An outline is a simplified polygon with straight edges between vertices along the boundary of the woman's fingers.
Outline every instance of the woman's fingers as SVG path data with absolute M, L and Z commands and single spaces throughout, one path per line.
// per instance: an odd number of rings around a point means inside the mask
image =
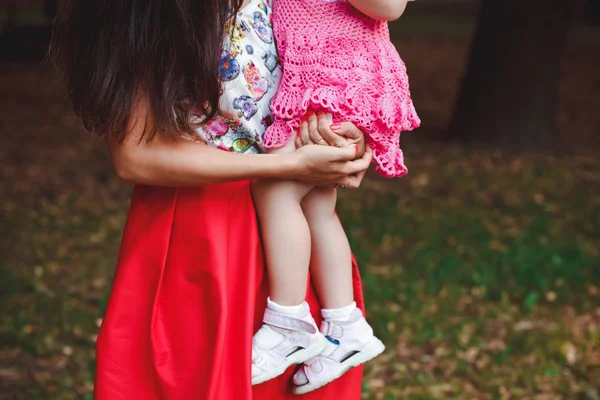
M 364 151 L 366 142 L 365 139 L 365 134 L 357 126 L 350 122 L 343 122 L 338 124 L 332 124 L 331 128 L 334 134 L 340 137 L 344 138 L 344 140 L 352 144 L 357 144 L 359 147 L 358 154 L 362 155 Z
M 351 175 L 348 175 L 345 179 L 345 183 L 338 184 L 338 186 L 345 188 L 355 189 L 359 188 L 366 174 L 367 170 L 368 169 L 366 169 Z
M 316 113 L 309 111 L 306 116 L 301 119 L 299 129 L 298 137 L 295 142 L 297 147 L 305 146 L 310 144 L 325 145 L 342 148 L 354 144 L 358 144 L 358 154 L 363 155 L 365 145 L 364 133 L 351 122 L 333 123 L 331 114 L 320 112 Z
M 312 144 L 319 145 L 327 145 L 327 142 L 323 138 L 319 131 L 319 119 L 318 115 L 310 111 L 307 115 L 308 129 L 309 137 Z
M 334 133 L 343 137 L 350 139 L 358 139 L 364 135 L 362 131 L 351 122 L 343 122 L 336 124 L 332 124 L 332 129 Z
M 294 152 L 300 169 L 296 177 L 298 180 L 321 186 L 330 186 L 334 184 L 346 184 L 346 179 L 349 174 L 346 170 L 350 169 L 350 160 L 356 159 L 355 149 L 351 148 L 337 148 L 329 146 L 320 146 L 310 145 L 308 146 L 302 146 Z
M 303 146 L 314 144 L 311 139 L 310 130 L 314 128 L 316 121 L 316 116 L 310 114 L 309 112 L 306 116 L 301 119 L 300 126 L 300 136 L 301 142 Z
M 352 189 L 356 189 L 359 188 L 362 181 L 366 173 L 366 170 L 358 173 L 354 175 L 349 176 L 349 183 L 348 187 Z
M 346 176 L 338 182 L 335 186 L 336 187 L 355 189 L 359 188 L 364 177 L 366 173 L 366 169 L 362 171 L 355 174 Z
M 358 159 L 351 161 L 347 162 L 346 168 L 345 172 L 349 175 L 354 175 L 367 170 L 371 164 L 372 158 L 372 152 L 371 148 L 367 145 L 364 153 L 362 157 Z
M 344 175 L 352 175 L 368 169 L 372 159 L 372 149 L 367 145 L 365 151 L 361 158 L 356 159 L 358 148 L 357 144 L 341 148 L 329 147 L 328 146 L 327 151 L 332 153 L 331 160 L 340 170 Z
M 341 148 L 331 147 L 332 150 L 334 150 L 334 155 L 333 161 L 342 162 L 349 162 L 355 160 L 357 156 L 358 146 L 354 145 L 350 146 L 346 146 Z
M 301 145 L 300 147 L 305 145 L 310 144 L 310 138 L 308 132 L 308 123 L 306 117 L 304 117 L 300 120 L 299 131 L 299 138 Z
M 300 148 L 303 146 L 301 138 L 301 130 L 299 126 L 298 129 L 294 138 L 294 142 L 296 149 Z
M 343 147 L 347 145 L 346 139 L 342 136 L 334 132 L 331 127 L 336 125 L 332 123 L 332 119 L 331 114 L 320 112 L 317 116 L 317 130 L 320 135 L 329 146 L 339 147 Z
M 362 157 L 357 158 L 358 145 L 352 145 L 340 148 L 332 146 L 301 146 L 296 150 L 301 157 L 302 162 L 306 167 L 305 171 L 295 178 L 318 186 L 329 186 L 334 185 L 351 188 L 355 188 L 359 187 L 366 171 L 369 167 L 372 159 L 372 152 L 368 145 Z M 303 145 L 305 140 L 302 140 L 302 130 L 308 133 L 308 121 L 304 121 L 306 126 L 300 129 L 301 134 L 297 138 L 297 143 L 301 141 Z
M 341 180 L 337 181 L 336 186 L 355 189 L 359 187 L 372 161 L 372 151 L 368 144 L 362 157 L 358 159 L 355 159 L 356 155 L 357 145 L 352 146 L 348 146 L 342 149 L 338 154 L 340 164 L 338 164 L 340 168 L 340 172 L 344 174 Z M 353 149 L 350 153 L 348 149 Z

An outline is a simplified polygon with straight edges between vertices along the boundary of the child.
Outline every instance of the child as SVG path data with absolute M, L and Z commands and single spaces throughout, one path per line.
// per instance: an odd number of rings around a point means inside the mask
M 331 130 L 335 132 L 343 121 L 352 122 L 363 131 L 372 150 L 377 172 L 386 177 L 399 177 L 407 173 L 399 145 L 400 132 L 418 127 L 420 123 L 410 98 L 406 69 L 389 38 L 387 23 L 381 19 L 396 19 L 403 11 L 407 0 L 275 0 L 273 6 L 273 28 L 283 71 L 280 86 L 270 105 L 275 120 L 264 134 L 264 144 L 273 153 L 290 152 L 295 149 L 295 134 L 300 128 L 309 129 L 312 142 L 317 145 L 328 145 L 315 129 L 315 114 L 329 113 L 332 118 Z M 302 394 L 314 390 L 336 379 L 352 367 L 359 365 L 380 354 L 384 349 L 382 342 L 373 335 L 373 331 L 356 305 L 352 294 L 351 253 L 347 238 L 335 213 L 336 188 L 319 188 L 292 181 L 257 181 L 253 187 L 253 195 L 261 224 L 271 291 L 264 317 L 264 323 L 253 339 L 252 384 L 258 384 L 282 374 L 290 365 L 307 361 L 294 376 L 296 394 Z M 319 332 L 305 299 L 309 262 L 319 298 L 324 307 L 321 311 L 324 321 Z M 384 3 L 393 7 L 397 15 L 386 14 Z

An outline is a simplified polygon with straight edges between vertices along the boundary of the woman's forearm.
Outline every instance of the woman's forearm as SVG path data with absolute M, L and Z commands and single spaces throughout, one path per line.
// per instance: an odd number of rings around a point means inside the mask
M 404 11 L 408 0 L 349 0 L 350 3 L 361 12 L 377 20 L 392 21 L 400 18 Z
M 151 142 L 145 140 L 144 135 L 147 125 L 153 121 L 148 113 L 149 107 L 146 99 L 142 98 L 134 106 L 129 128 L 129 133 L 125 141 L 121 143 L 109 138 L 107 142 L 116 172 L 123 179 L 132 183 L 161 186 L 195 186 L 260 178 L 294 178 L 295 171 L 294 157 L 285 157 L 274 155 L 258 155 L 229 153 L 210 146 L 181 138 L 174 139 L 158 133 Z
M 323 146 L 304 147 L 291 153 L 266 155 L 241 154 L 224 151 L 205 144 L 195 142 L 181 138 L 171 138 L 159 132 L 151 142 L 145 140 L 144 133 L 151 119 L 147 118 L 147 104 L 142 100 L 135 105 L 127 137 L 123 144 L 114 139 L 107 139 L 108 146 L 117 174 L 123 179 L 134 183 L 159 186 L 195 186 L 253 179 L 296 179 L 316 185 L 347 184 L 349 176 L 362 173 L 367 169 L 371 160 L 371 154 L 365 154 L 357 160 L 357 146 L 351 146 L 342 148 Z
M 295 173 L 294 158 L 289 155 L 256 155 L 225 152 L 207 145 L 192 142 L 184 139 L 177 140 L 157 138 L 149 143 L 129 143 L 119 144 L 108 141 L 109 148 L 117 174 L 123 179 L 134 183 L 161 186 L 194 186 L 260 178 L 292 178 Z

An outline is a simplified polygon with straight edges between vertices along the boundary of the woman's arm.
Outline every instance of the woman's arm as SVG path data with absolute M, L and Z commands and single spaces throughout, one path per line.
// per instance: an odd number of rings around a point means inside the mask
M 368 169 L 370 161 L 370 153 L 355 161 L 357 148 L 340 148 L 317 146 L 309 146 L 288 154 L 266 155 L 255 155 L 230 153 L 202 144 L 182 139 L 173 139 L 158 135 L 151 143 L 142 139 L 148 107 L 142 100 L 134 107 L 129 135 L 124 144 L 108 139 L 108 147 L 117 173 L 122 179 L 136 183 L 161 186 L 192 186 L 260 178 L 297 179 L 319 185 L 346 184 L 349 176 Z
M 379 20 L 388 21 L 392 21 L 400 18 L 404 11 L 409 0 L 348 0 L 352 5 L 360 11 L 370 17 Z

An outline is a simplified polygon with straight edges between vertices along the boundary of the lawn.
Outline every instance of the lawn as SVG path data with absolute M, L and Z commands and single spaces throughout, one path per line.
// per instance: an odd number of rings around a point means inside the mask
M 362 191 L 344 196 L 340 211 L 364 271 L 365 288 L 371 318 L 377 331 L 387 340 L 388 353 L 370 367 L 365 385 L 368 399 L 597 399 L 600 386 L 600 202 L 594 195 L 599 186 L 600 163 L 585 159 L 561 159 L 531 155 L 511 156 L 502 153 L 452 147 L 435 150 L 429 145 L 421 157 L 413 157 L 412 167 L 416 172 L 395 188 L 382 181 L 371 181 Z
M 495 399 L 504 400 L 600 400 L 600 160 L 587 150 L 597 145 L 600 77 L 592 55 L 599 47 L 598 41 L 577 41 L 567 51 L 561 89 L 560 124 L 564 137 L 576 138 L 582 152 L 553 155 L 536 152 L 512 153 L 495 149 L 472 148 L 430 140 L 441 133 L 449 117 L 468 45 L 462 33 L 444 35 L 433 29 L 426 35 L 411 35 L 407 28 L 394 28 L 396 42 L 408 65 L 416 103 L 425 124 L 421 130 L 404 136 L 403 143 L 410 172 L 406 178 L 390 181 L 371 174 L 360 191 L 341 191 L 339 212 L 361 266 L 369 318 L 388 347 L 385 354 L 368 365 L 364 383 L 364 399 L 393 400 Z M 0 208 L 0 234 L 0 399 L 21 400 L 91 399 L 94 365 L 94 344 L 108 296 L 131 188 L 114 177 L 103 143 L 86 134 L 70 111 L 54 74 L 47 65 L 1 64 L 0 134 Z M 426 52 L 427 62 L 420 62 Z

